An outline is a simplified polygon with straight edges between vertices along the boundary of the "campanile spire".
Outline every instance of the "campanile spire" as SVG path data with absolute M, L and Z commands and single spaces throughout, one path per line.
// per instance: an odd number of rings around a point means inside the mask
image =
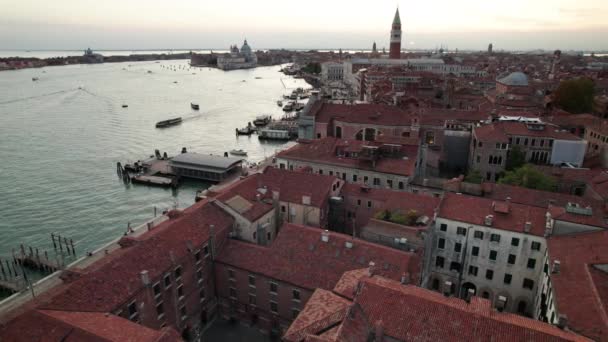
M 402 34 L 401 27 L 401 22 L 400 17 L 399 10 L 397 7 L 393 21 L 392 25 L 390 41 L 390 45 L 389 58 L 394 59 L 400 59 L 401 47 Z

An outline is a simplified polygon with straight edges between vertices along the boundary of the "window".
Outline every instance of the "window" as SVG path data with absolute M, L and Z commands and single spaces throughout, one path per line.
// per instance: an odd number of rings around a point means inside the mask
M 519 238 L 512 238 L 511 243 L 512 246 L 519 246 L 519 242 L 520 242 Z
M 512 279 L 512 275 L 507 273 L 506 273 L 504 277 L 504 284 L 511 284 Z
M 272 301 L 270 301 L 270 309 L 273 313 L 277 313 L 278 311 L 278 304 L 276 302 Z
M 435 266 L 441 268 L 445 267 L 444 266 L 444 257 L 440 256 L 438 256 L 437 255 L 436 260 Z
M 399 190 L 403 190 L 404 188 L 404 184 L 401 180 L 398 184 L 398 188 Z
M 203 253 L 206 258 L 209 254 L 209 249 L 208 245 L 204 245 L 206 246 L 203 246 Z
M 497 257 L 497 251 L 493 250 L 490 251 L 489 259 L 493 261 L 496 261 Z
M 184 320 L 187 318 L 187 313 L 185 304 L 184 306 L 183 304 L 180 308 L 181 319 Z
M 357 206 L 360 206 L 361 204 L 361 199 L 358 199 L 357 202 Z
M 230 269 L 228 269 L 228 278 L 231 280 L 235 280 L 235 274 L 234 270 Z
M 160 284 L 158 282 L 153 285 L 153 290 L 155 298 L 157 298 L 161 296 L 162 294 L 162 290 Z
M 541 243 L 539 242 L 532 242 L 531 245 L 531 249 L 534 250 L 539 251 L 541 246 Z
M 534 286 L 534 281 L 530 279 L 526 278 L 524 278 L 523 284 L 523 288 L 532 290 Z
M 468 270 L 469 275 L 477 276 L 478 272 L 478 267 L 474 266 L 469 266 L 469 272 Z
M 276 294 L 278 290 L 278 284 L 274 282 L 270 282 L 269 285 L 270 283 L 270 292 Z
M 353 174 L 352 177 L 353 182 L 357 182 L 357 175 L 355 174 Z
M 164 316 L 164 310 L 162 302 L 156 305 L 157 318 L 160 319 Z
M 373 180 L 373 185 L 378 186 L 382 185 L 381 184 L 381 183 L 380 179 L 375 177 Z
M 450 267 L 450 271 L 460 271 L 461 267 L 460 263 L 456 262 L 451 262 Z
M 255 276 L 251 275 L 250 276 L 249 274 L 248 279 L 249 286 L 251 286 L 255 287 Z
M 474 256 L 478 256 L 479 254 L 479 248 L 478 246 L 474 246 L 473 248 L 472 246 L 472 255 Z
M 476 163 L 480 163 L 481 161 L 481 157 L 482 156 L 478 155 L 476 157 Z
M 249 304 L 252 305 L 256 305 L 256 296 L 252 294 L 249 294 L 248 301 L 249 299 Z
M 164 282 L 165 288 L 167 288 L 171 286 L 171 279 L 170 274 L 166 274 L 164 278 Z
M 136 320 L 138 315 L 138 313 L 136 301 L 132 301 L 128 306 L 129 319 L 134 320 Z
M 438 248 L 440 249 L 444 249 L 445 247 L 445 239 L 443 238 L 439 238 L 438 243 Z
M 182 271 L 181 266 L 178 266 L 175 270 L 175 272 L 174 270 L 176 280 L 180 280 L 181 279 Z
M 229 296 L 232 298 L 236 299 L 237 297 L 236 289 L 231 287 L 230 289 L 229 287 Z
M 197 251 L 194 255 L 196 262 L 196 263 L 200 263 L 201 258 L 201 254 L 200 251 Z
M 368 176 L 364 176 L 364 183 L 367 184 L 369 179 Z
M 460 253 L 462 248 L 462 244 L 460 243 L 455 243 L 454 250 L 455 252 Z
M 466 228 L 461 227 L 457 227 L 457 235 L 461 235 L 466 236 Z
M 536 259 L 530 258 L 529 257 L 527 264 L 527 268 L 534 269 L 536 264 Z
M 484 233 L 481 231 L 475 231 L 474 234 L 474 238 L 479 239 L 483 239 Z
M 370 208 L 372 207 L 372 202 L 371 201 L 367 201 L 367 207 Z
M 180 284 L 177 288 L 177 290 L 178 298 L 181 299 L 184 297 L 183 285 Z
M 292 299 L 298 301 L 300 301 L 300 291 L 297 289 L 293 289 L 292 294 Z
M 493 279 L 493 274 L 494 274 L 493 270 L 488 269 L 486 272 L 486 279 L 491 280 Z
M 509 254 L 508 259 L 508 263 L 511 264 L 515 264 L 516 260 L 516 255 L 512 254 Z
M 491 234 L 490 239 L 491 242 L 498 242 L 496 243 L 500 242 L 500 235 L 498 234 Z
M 385 181 L 387 182 L 387 187 L 391 189 L 393 188 L 393 181 L 389 179 L 390 180 Z
M 528 144 L 528 138 L 525 138 L 524 141 L 524 146 L 527 146 Z
M 444 231 L 443 232 L 447 231 L 447 224 L 441 224 L 440 227 L 440 231 Z
M 299 310 L 294 308 L 293 310 L 292 308 L 292 318 L 295 319 L 296 319 L 299 314 L 300 311 Z

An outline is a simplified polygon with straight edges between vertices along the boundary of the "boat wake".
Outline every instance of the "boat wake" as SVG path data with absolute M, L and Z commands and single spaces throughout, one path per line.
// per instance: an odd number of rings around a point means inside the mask
M 4 101 L 0 101 L 0 105 L 19 102 L 26 101 L 39 98 L 50 96 L 67 93 L 74 91 L 79 90 L 79 88 L 75 88 L 71 89 L 68 89 L 49 93 L 27 97 L 15 99 Z

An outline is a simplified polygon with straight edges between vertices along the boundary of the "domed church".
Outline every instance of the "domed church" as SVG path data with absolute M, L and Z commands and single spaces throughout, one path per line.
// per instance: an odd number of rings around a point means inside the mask
M 249 68 L 253 68 L 257 66 L 257 56 L 248 44 L 247 40 L 245 39 L 240 51 L 236 44 L 230 47 L 230 53 L 223 56 L 218 57 L 217 62 L 218 68 L 225 70 L 245 69 Z

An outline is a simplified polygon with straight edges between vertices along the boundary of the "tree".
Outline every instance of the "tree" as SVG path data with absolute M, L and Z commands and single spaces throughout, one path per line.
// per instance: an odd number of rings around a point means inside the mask
M 589 112 L 593 109 L 594 95 L 594 91 L 595 85 L 593 80 L 588 78 L 576 78 L 561 82 L 559 86 L 554 93 L 554 100 L 556 105 L 572 113 L 582 113 Z
M 474 169 L 469 171 L 464 180 L 466 182 L 470 183 L 481 184 L 482 182 L 482 177 L 479 171 Z
M 511 171 L 507 171 L 503 177 L 499 181 L 500 184 L 506 184 L 524 187 L 527 188 L 548 191 L 555 191 L 557 183 L 554 178 L 546 175 L 539 171 L 530 164 L 526 164 L 523 166 Z
M 520 146 L 516 145 L 514 146 L 513 146 L 509 152 L 506 163 L 506 170 L 509 171 L 522 167 L 525 163 L 525 154 L 522 150 Z

